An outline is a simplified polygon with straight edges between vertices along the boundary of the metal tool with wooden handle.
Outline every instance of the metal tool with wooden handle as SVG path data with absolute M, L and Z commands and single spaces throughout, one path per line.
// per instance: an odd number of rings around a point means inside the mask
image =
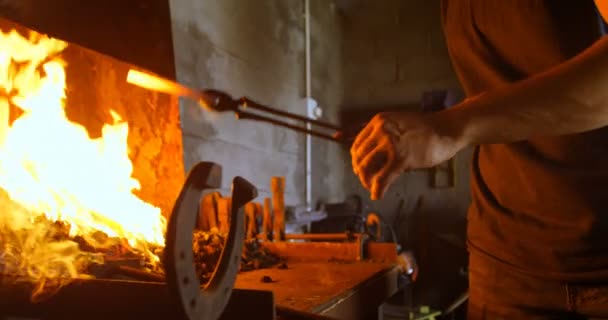
M 271 235 L 273 227 L 272 209 L 271 202 L 271 198 L 264 198 L 263 212 L 262 225 L 262 230 L 261 235 L 263 240 L 271 240 Z
M 245 226 L 246 234 L 245 239 L 255 239 L 258 233 L 257 226 L 257 221 L 256 221 L 258 209 L 258 204 L 251 202 L 246 205 L 244 210 L 245 216 Z
M 221 193 L 217 192 L 212 192 L 202 197 L 200 207 L 198 222 L 198 226 L 200 230 L 212 232 L 216 232 L 219 230 L 218 225 L 218 201 L 221 197 Z
M 285 240 L 285 205 L 284 201 L 285 179 L 284 177 L 272 177 L 271 180 L 272 204 L 273 214 L 273 237 L 274 241 L 281 241 Z

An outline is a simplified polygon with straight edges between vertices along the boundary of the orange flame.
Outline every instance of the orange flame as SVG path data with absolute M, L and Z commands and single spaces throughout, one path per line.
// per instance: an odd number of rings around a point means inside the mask
M 113 110 L 114 124 L 103 126 L 101 138 L 90 139 L 84 127 L 67 119 L 65 112 L 66 63 L 58 56 L 68 45 L 64 42 L 33 33 L 27 39 L 14 30 L 7 33 L 0 32 L 0 211 L 0 264 L 4 269 L 0 273 L 14 272 L 38 281 L 60 277 L 72 278 L 81 276 L 79 267 L 84 256 L 76 243 L 69 240 L 49 241 L 54 234 L 49 224 L 33 223 L 42 216 L 48 220 L 67 222 L 70 236 L 78 235 L 101 246 L 94 232 L 101 231 L 112 237 L 127 239 L 131 247 L 158 261 L 148 248 L 150 244 L 163 246 L 166 221 L 159 209 L 143 201 L 132 193 L 141 186 L 132 176 L 132 164 L 128 156 L 129 150 L 127 143 L 128 126 Z M 24 111 L 21 116 L 9 125 L 9 104 Z

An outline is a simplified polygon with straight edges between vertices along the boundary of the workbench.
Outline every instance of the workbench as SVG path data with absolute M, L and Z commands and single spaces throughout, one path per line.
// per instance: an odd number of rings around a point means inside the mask
M 399 271 L 394 263 L 372 262 L 365 261 L 351 262 L 312 261 L 308 262 L 289 262 L 287 269 L 271 268 L 244 272 L 238 275 L 235 287 L 241 289 L 264 290 L 273 291 L 276 305 L 290 308 L 295 310 L 313 312 L 337 319 L 347 319 L 351 320 L 375 318 L 379 305 L 398 290 L 397 285 Z M 273 282 L 262 282 L 262 277 L 269 277 Z
M 398 264 L 395 245 L 369 242 L 364 245 L 356 242 L 340 243 L 313 243 L 268 242 L 263 245 L 286 260 L 287 266 L 279 266 L 240 273 L 236 278 L 235 287 L 220 319 L 273 319 L 275 315 L 293 315 L 299 312 L 307 312 L 306 319 L 310 319 L 310 312 L 334 319 L 346 319 L 351 320 L 376 319 L 379 306 L 389 297 L 398 291 L 398 281 L 403 269 Z M 174 319 L 176 312 L 175 298 L 166 282 L 99 279 L 75 279 L 41 301 L 31 302 L 33 286 L 30 282 L 7 282 L 0 286 L 0 318 L 4 315 L 14 317 L 34 319 L 158 319 Z M 291 319 L 304 319 L 301 317 L 285 317 Z M 365 258 L 360 257 L 365 252 Z
M 235 290 L 227 307 L 230 312 L 226 319 L 267 319 L 272 319 L 268 307 L 286 307 L 292 310 L 316 313 L 335 319 L 359 320 L 376 318 L 378 308 L 385 299 L 397 291 L 397 280 L 399 276 L 399 268 L 390 263 L 372 262 L 342 262 L 317 261 L 313 262 L 288 262 L 288 269 L 269 268 L 240 273 L 236 281 L 236 288 L 249 290 Z M 0 320 L 4 313 L 12 318 L 43 319 L 174 319 L 174 308 L 166 284 L 162 283 L 107 280 L 75 280 L 45 300 L 35 303 L 30 300 L 32 285 L 27 283 L 6 283 L 0 287 Z M 270 278 L 274 281 L 266 284 L 260 280 L 265 276 Z

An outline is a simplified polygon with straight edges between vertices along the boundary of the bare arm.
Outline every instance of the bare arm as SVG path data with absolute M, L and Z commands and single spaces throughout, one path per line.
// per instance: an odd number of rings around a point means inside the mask
M 351 148 L 354 172 L 358 175 L 364 187 L 370 190 L 372 199 L 380 199 L 393 181 L 405 170 L 432 167 L 450 158 L 467 145 L 515 142 L 539 136 L 553 136 L 577 133 L 608 126 L 608 37 L 605 37 L 581 54 L 547 72 L 520 82 L 491 91 L 445 111 L 430 114 L 410 113 L 386 113 L 377 115 L 360 133 Z
M 528 139 L 537 136 L 552 136 L 578 133 L 608 126 L 608 37 L 604 37 L 588 49 L 574 58 L 544 73 L 512 85 L 506 86 L 465 102 L 455 108 L 441 112 L 437 116 L 454 128 L 454 133 L 464 145 L 472 145 L 494 143 L 505 143 Z
M 351 149 L 353 169 L 365 188 L 370 190 L 372 199 L 380 199 L 387 189 L 404 170 L 432 167 L 450 158 L 467 145 L 515 142 L 541 136 L 554 136 L 578 133 L 608 126 L 608 37 L 604 37 L 587 50 L 568 61 L 544 73 L 514 84 L 505 86 L 464 102 L 454 108 L 432 114 L 410 113 L 382 113 L 373 118 L 358 135 Z M 608 17 L 608 0 L 597 0 L 598 8 L 604 17 Z

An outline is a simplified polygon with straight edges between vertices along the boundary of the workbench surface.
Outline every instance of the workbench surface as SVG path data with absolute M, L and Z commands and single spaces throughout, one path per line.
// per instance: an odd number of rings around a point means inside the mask
M 240 273 L 237 278 L 235 287 L 242 289 L 265 290 L 274 291 L 275 304 L 299 310 L 316 312 L 320 309 L 347 294 L 371 279 L 381 276 L 395 270 L 395 265 L 390 263 L 368 262 L 288 262 L 288 269 L 282 269 L 274 268 L 257 270 Z M 263 276 L 269 276 L 274 282 L 268 283 L 262 283 Z

